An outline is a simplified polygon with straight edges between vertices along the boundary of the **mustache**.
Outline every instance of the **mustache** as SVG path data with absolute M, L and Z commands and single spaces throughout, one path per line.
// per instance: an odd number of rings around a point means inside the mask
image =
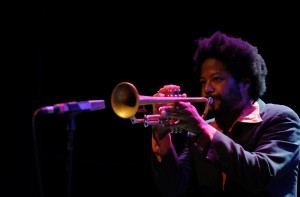
M 210 97 L 214 100 L 222 100 L 222 97 L 219 95 L 211 95 L 207 96 Z

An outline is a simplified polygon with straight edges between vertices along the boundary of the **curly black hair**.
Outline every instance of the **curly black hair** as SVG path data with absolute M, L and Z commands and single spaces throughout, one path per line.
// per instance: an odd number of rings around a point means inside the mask
M 258 52 L 257 47 L 253 46 L 248 42 L 242 39 L 227 35 L 217 30 L 211 37 L 207 38 L 200 38 L 195 40 L 197 48 L 193 58 L 194 66 L 196 74 L 200 74 L 202 63 L 208 58 L 214 58 L 219 60 L 223 62 L 227 69 L 233 76 L 238 82 L 246 78 L 250 79 L 251 83 L 249 90 L 249 96 L 255 100 L 262 97 L 266 91 L 266 84 L 267 68 L 264 60 Z

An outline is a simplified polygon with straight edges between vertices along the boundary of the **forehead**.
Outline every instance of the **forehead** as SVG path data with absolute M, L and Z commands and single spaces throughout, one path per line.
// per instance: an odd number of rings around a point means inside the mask
M 213 58 L 209 58 L 204 61 L 201 68 L 201 77 L 207 77 L 213 74 L 218 74 L 216 73 L 223 74 L 229 74 L 228 69 L 227 71 L 226 67 L 223 62 Z

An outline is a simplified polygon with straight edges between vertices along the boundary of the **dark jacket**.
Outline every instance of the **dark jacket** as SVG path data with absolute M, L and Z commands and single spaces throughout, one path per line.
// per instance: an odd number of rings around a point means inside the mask
M 256 123 L 249 123 L 237 122 L 232 129 L 227 135 L 217 131 L 211 142 L 200 134 L 196 139 L 191 138 L 187 140 L 184 148 L 178 157 L 174 146 L 163 159 L 161 163 L 159 163 L 153 153 L 152 158 L 153 174 L 156 185 L 163 196 L 173 197 L 178 196 L 239 196 L 243 197 L 252 196 L 297 197 L 298 167 L 300 155 L 299 153 L 300 137 L 300 120 L 297 114 L 293 110 L 286 106 L 274 104 L 266 104 L 261 100 L 258 101 L 262 122 Z M 224 190 L 222 188 L 222 172 L 226 172 L 226 180 Z

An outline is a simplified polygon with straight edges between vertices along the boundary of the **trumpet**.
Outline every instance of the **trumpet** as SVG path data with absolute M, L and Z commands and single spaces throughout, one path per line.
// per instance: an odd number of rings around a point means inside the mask
M 213 98 L 199 97 L 181 97 L 175 96 L 161 97 L 147 96 L 143 95 L 139 95 L 137 88 L 133 84 L 129 82 L 122 82 L 117 84 L 113 90 L 111 96 L 111 102 L 112 108 L 116 115 L 124 119 L 130 119 L 133 124 L 138 123 L 144 123 L 145 128 L 146 126 L 159 124 L 161 123 L 160 118 L 160 114 L 156 114 L 148 115 L 145 114 L 143 118 L 136 118 L 136 114 L 141 106 L 156 104 L 172 103 L 181 101 L 188 102 L 201 102 L 205 103 L 205 107 L 202 116 L 204 119 L 209 109 L 209 105 L 213 102 Z M 174 91 L 177 92 L 179 91 Z

